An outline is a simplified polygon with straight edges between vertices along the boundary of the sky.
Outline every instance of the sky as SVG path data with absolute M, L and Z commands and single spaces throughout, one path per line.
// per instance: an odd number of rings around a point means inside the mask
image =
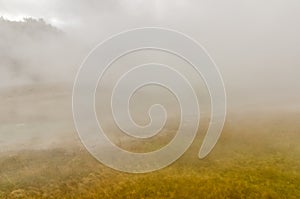
M 10 57 L 19 56 L 24 52 L 27 57 L 36 60 L 35 52 L 42 52 L 38 63 L 31 61 L 24 65 L 24 73 L 28 70 L 41 75 L 40 79 L 54 79 L 58 81 L 68 80 L 72 81 L 81 62 L 90 49 L 111 35 L 129 29 L 148 26 L 155 26 L 168 28 L 180 31 L 194 38 L 205 47 L 220 69 L 224 79 L 229 98 L 239 101 L 246 101 L 250 98 L 254 101 L 266 102 L 271 100 L 278 103 L 282 103 L 289 100 L 296 104 L 299 100 L 300 77 L 300 3 L 296 0 L 268 0 L 264 1 L 254 0 L 230 0 L 226 1 L 214 0 L 210 1 L 182 0 L 126 0 L 100 1 L 92 0 L 88 1 L 80 0 L 42 0 L 38 1 L 30 0 L 0 0 L 0 16 L 12 21 L 20 21 L 23 17 L 41 18 L 64 33 L 64 42 L 58 40 L 56 45 L 46 39 L 34 42 L 47 45 L 51 44 L 55 47 L 46 50 L 38 45 L 32 46 L 25 42 L 21 42 L 21 47 L 16 56 L 15 50 L 7 51 L 5 55 L 12 53 Z M 1 83 L 6 86 L 23 84 L 21 83 L 15 84 L 7 74 L 2 71 L 2 79 L 7 79 L 6 83 Z M 2 46 L 16 46 L 13 40 L 0 39 Z M 11 66 L 1 65 L 1 71 L 10 70 Z M 57 56 L 53 66 L 47 62 Z M 58 74 L 58 70 L 65 71 Z

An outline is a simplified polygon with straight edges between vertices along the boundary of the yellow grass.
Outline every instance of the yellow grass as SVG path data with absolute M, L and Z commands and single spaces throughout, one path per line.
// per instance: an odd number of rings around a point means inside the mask
M 197 155 L 201 142 L 202 136 L 198 137 L 186 154 L 173 164 L 166 168 L 158 171 L 146 174 L 130 174 L 115 171 L 99 163 L 84 150 L 74 149 L 76 150 L 55 149 L 40 151 L 24 151 L 16 153 L 2 154 L 0 160 L 0 198 L 114 198 L 296 198 L 300 198 L 300 151 L 299 118 L 299 114 L 288 114 L 291 119 L 287 119 L 285 115 L 277 116 L 243 117 L 232 115 L 226 124 L 221 138 L 212 153 L 206 158 L 202 160 L 198 159 Z

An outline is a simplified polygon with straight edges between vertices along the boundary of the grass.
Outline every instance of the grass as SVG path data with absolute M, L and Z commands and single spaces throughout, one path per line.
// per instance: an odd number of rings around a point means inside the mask
M 131 174 L 115 171 L 99 163 L 79 146 L 77 150 L 54 149 L 35 151 L 24 151 L 16 153 L 2 154 L 0 158 L 0 198 L 97 198 L 101 199 L 110 198 L 231 198 L 300 198 L 300 148 L 299 143 L 300 139 L 299 124 L 295 123 L 300 119 L 297 114 L 287 121 L 283 115 L 275 118 L 263 117 L 252 120 L 236 117 L 235 123 L 227 121 L 221 138 L 213 151 L 207 158 L 200 160 L 197 156 L 202 137 L 198 137 L 187 152 L 177 161 L 168 167 L 158 171 L 145 174 Z

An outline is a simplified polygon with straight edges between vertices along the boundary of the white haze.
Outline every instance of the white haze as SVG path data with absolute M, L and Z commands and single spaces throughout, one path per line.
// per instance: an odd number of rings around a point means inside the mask
M 228 97 L 229 111 L 237 108 L 241 110 L 248 108 L 265 107 L 289 108 L 294 109 L 299 108 L 300 72 L 300 2 L 295 0 L 268 0 L 264 1 L 254 0 L 241 1 L 237 0 L 222 1 L 170 0 L 116 0 L 112 1 L 56 0 L 27 1 L 15 0 L 0 0 L 0 32 L 0 88 L 1 92 L 0 135 L 0 146 L 24 144 L 24 140 L 16 141 L 22 134 L 27 140 L 32 141 L 33 137 L 28 137 L 25 133 L 32 133 L 39 136 L 47 134 L 45 141 L 54 134 L 58 135 L 67 132 L 74 136 L 71 113 L 71 87 L 78 69 L 82 61 L 92 47 L 113 34 L 129 29 L 148 26 L 165 27 L 183 32 L 194 38 L 206 48 L 219 67 L 224 79 Z M 29 16 L 33 19 L 22 19 Z

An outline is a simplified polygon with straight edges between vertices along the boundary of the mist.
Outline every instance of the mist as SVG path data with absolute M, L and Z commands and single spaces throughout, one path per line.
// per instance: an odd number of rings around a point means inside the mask
M 1 40 L 1 68 L 2 72 L 1 87 L 28 82 L 51 80 L 58 81 L 67 80 L 72 83 L 82 60 L 93 47 L 113 34 L 129 29 L 150 26 L 165 27 L 183 32 L 194 38 L 206 48 L 220 69 L 224 79 L 229 97 L 238 93 L 246 96 L 238 102 L 252 98 L 260 100 L 266 99 L 278 102 L 287 99 L 292 100 L 298 98 L 299 84 L 298 80 L 300 59 L 298 55 L 300 51 L 300 39 L 298 35 L 300 30 L 299 15 L 300 4 L 296 1 L 248 1 L 242 2 L 233 0 L 222 3 L 215 1 L 206 2 L 202 1 L 128 1 L 54 1 L 41 1 L 37 2 L 25 1 L 11 1 L 1 0 L 0 13 L 5 18 L 1 20 L 1 32 L 3 36 Z M 33 21 L 13 22 L 8 22 L 9 18 L 16 20 L 22 16 L 33 17 Z M 16 67 L 19 72 L 14 71 Z
M 223 77 L 228 99 L 228 112 L 243 112 L 247 110 L 275 109 L 282 110 L 290 109 L 299 110 L 300 90 L 299 78 L 300 72 L 300 36 L 300 2 L 291 0 L 287 1 L 244 1 L 232 0 L 224 2 L 216 1 L 186 1 L 178 0 L 156 1 L 122 0 L 112 1 L 54 0 L 32 1 L 0 0 L 0 76 L 1 110 L 0 117 L 1 121 L 0 140 L 1 148 L 22 148 L 33 147 L 41 148 L 56 144 L 67 145 L 62 138 L 68 138 L 78 143 L 72 119 L 71 101 L 72 87 L 77 72 L 83 60 L 92 48 L 112 35 L 128 29 L 153 26 L 173 29 L 184 33 L 192 37 L 204 46 L 218 66 Z M 199 96 L 203 92 L 204 86 L 199 85 Z M 126 62 L 136 61 L 136 57 Z

